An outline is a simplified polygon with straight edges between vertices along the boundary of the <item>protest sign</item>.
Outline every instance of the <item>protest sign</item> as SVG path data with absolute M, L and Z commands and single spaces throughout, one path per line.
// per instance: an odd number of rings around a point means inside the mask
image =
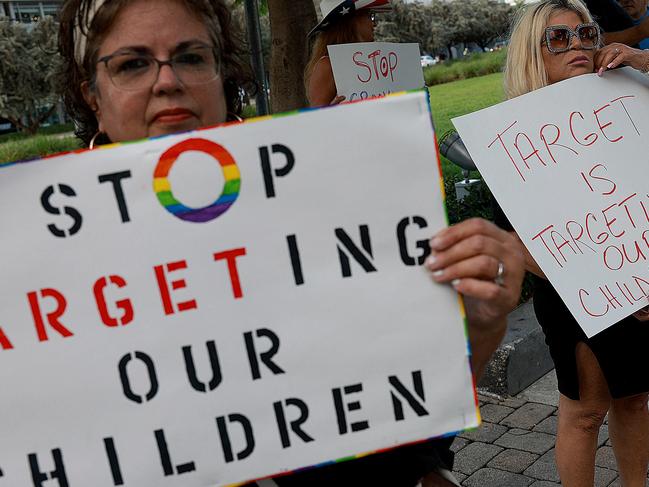
M 601 79 L 594 74 L 572 78 L 453 121 L 478 168 L 521 239 L 589 338 L 649 303 L 649 211 L 647 141 L 649 130 L 649 79 L 631 68 L 606 73 Z
M 476 426 L 478 419 L 460 303 L 452 287 L 434 284 L 423 267 L 428 237 L 446 225 L 440 177 L 427 98 L 420 92 L 372 101 L 187 133 L 0 167 L 3 241 L 0 257 L 0 381 L 3 395 L 0 418 L 0 486 L 33 486 L 50 479 L 54 485 L 212 487 L 240 482 L 392 447 Z
M 422 88 L 425 84 L 420 59 L 419 45 L 415 43 L 359 43 L 332 45 L 327 46 L 330 58 L 338 95 L 345 96 L 347 101 L 383 96 L 393 93 Z

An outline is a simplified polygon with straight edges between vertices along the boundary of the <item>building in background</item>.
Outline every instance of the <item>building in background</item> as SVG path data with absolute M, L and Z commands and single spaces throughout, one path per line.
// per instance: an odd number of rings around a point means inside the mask
M 34 22 L 45 16 L 52 16 L 56 17 L 64 0 L 36 1 L 16 0 L 8 1 L 0 0 L 0 16 L 5 16 L 11 19 L 25 23 L 29 23 Z

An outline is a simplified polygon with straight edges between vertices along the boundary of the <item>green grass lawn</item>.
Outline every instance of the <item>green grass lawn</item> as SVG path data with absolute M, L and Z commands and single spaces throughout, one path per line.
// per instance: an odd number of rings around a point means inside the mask
M 49 135 L 35 135 L 37 136 L 12 139 L 4 142 L 0 142 L 0 164 L 13 161 L 30 159 L 60 152 L 63 152 L 80 148 L 79 140 L 75 137 L 60 137 Z
M 502 73 L 488 75 L 429 87 L 431 107 L 438 139 L 449 130 L 454 128 L 451 122 L 452 118 L 473 112 L 504 101 L 504 93 L 502 85 Z M 442 168 L 445 176 L 459 173 L 460 169 L 442 157 Z

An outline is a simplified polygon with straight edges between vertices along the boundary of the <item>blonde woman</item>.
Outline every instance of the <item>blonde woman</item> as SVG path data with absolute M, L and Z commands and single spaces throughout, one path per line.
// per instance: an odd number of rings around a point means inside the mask
M 608 412 L 610 437 L 624 487 L 645 487 L 649 458 L 649 414 L 647 410 L 647 392 L 649 388 L 649 367 L 646 360 L 646 347 L 649 342 L 649 326 L 645 323 L 649 318 L 645 312 L 637 313 L 592 338 L 587 338 L 529 253 L 525 250 L 527 270 L 535 275 L 534 307 L 555 364 L 560 394 L 559 413 L 556 449 L 556 460 L 562 484 L 567 487 L 592 487 L 594 483 L 594 468 L 599 430 Z M 649 67 L 649 53 L 619 44 L 612 44 L 600 50 L 601 32 L 580 0 L 545 0 L 527 6 L 515 22 L 511 36 L 505 74 L 505 86 L 508 99 L 575 76 L 595 72 L 602 73 L 623 63 L 645 72 Z

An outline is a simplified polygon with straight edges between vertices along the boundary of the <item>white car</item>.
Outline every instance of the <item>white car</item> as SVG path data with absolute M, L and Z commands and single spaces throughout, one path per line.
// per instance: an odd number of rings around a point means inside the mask
M 436 59 L 429 55 L 422 55 L 421 58 L 421 65 L 422 67 L 426 67 L 434 65 L 438 62 Z

